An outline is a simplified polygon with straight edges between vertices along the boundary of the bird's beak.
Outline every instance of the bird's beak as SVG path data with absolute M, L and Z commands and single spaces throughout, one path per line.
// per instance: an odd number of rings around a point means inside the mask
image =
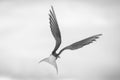
M 52 67 L 53 65 L 56 70 L 58 75 L 58 70 L 56 62 L 56 57 L 52 55 L 51 55 L 47 58 L 45 58 L 38 62 L 40 63 L 44 61 L 52 65 Z

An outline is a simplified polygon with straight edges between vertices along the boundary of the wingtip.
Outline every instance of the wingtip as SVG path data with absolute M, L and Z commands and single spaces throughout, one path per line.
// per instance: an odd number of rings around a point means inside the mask
M 53 10 L 53 5 L 49 6 L 52 8 L 50 9 L 49 10 L 49 11 Z
M 49 9 L 50 13 L 51 14 L 55 13 L 54 10 L 53 6 L 51 4 L 51 9 Z
M 102 36 L 104 34 L 98 34 L 98 36 Z
M 98 35 L 94 35 L 94 37 L 99 38 L 99 36 L 102 36 L 104 34 L 96 34 Z

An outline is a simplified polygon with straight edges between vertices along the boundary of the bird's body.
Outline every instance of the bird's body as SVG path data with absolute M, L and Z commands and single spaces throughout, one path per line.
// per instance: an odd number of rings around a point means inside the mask
M 75 50 L 83 47 L 84 46 L 89 44 L 96 40 L 98 37 L 99 39 L 99 35 L 100 36 L 103 34 L 98 34 L 87 38 L 80 41 L 74 43 L 65 47 L 62 49 L 57 53 L 56 52 L 58 48 L 59 48 L 62 41 L 61 36 L 61 35 L 58 24 L 57 19 L 53 8 L 51 5 L 51 9 L 49 15 L 50 26 L 53 37 L 54 36 L 56 43 L 55 47 L 50 56 L 49 57 L 42 60 L 40 62 L 44 61 L 47 62 L 55 67 L 58 73 L 58 69 L 57 66 L 56 61 L 59 57 L 62 52 L 67 49 L 71 50 Z

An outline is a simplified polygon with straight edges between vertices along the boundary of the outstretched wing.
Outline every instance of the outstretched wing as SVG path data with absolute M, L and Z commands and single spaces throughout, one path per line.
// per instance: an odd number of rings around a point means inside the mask
M 53 7 L 51 5 L 51 9 L 49 14 L 49 18 L 51 31 L 56 41 L 56 43 L 55 47 L 53 51 L 53 55 L 54 53 L 59 47 L 61 43 L 61 36 L 59 28 L 56 17 Z
M 73 50 L 78 49 L 93 42 L 94 40 L 95 42 L 98 37 L 99 39 L 99 36 L 103 35 L 101 34 L 97 34 L 99 35 L 95 35 L 82 40 L 72 44 L 64 48 L 60 51 L 58 55 L 60 55 L 62 51 L 66 50 L 67 49 Z

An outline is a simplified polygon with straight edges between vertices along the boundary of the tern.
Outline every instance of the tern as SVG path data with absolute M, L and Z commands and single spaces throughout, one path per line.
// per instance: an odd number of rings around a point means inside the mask
M 75 50 L 83 47 L 84 46 L 89 44 L 93 42 L 94 40 L 95 42 L 98 37 L 99 39 L 99 36 L 103 35 L 101 34 L 94 35 L 92 36 L 87 38 L 76 42 L 63 48 L 59 51 L 59 53 L 56 52 L 60 46 L 62 41 L 61 36 L 60 30 L 59 27 L 56 16 L 53 6 L 50 7 L 52 8 L 48 11 L 50 11 L 49 14 L 49 18 L 50 28 L 53 36 L 54 36 L 56 43 L 55 47 L 52 52 L 48 58 L 45 58 L 38 62 L 40 63 L 44 61 L 52 65 L 52 67 L 53 65 L 56 70 L 58 74 L 58 68 L 56 62 L 57 59 L 59 58 L 61 57 L 59 57 L 61 53 L 65 50 L 69 49 L 70 50 Z

